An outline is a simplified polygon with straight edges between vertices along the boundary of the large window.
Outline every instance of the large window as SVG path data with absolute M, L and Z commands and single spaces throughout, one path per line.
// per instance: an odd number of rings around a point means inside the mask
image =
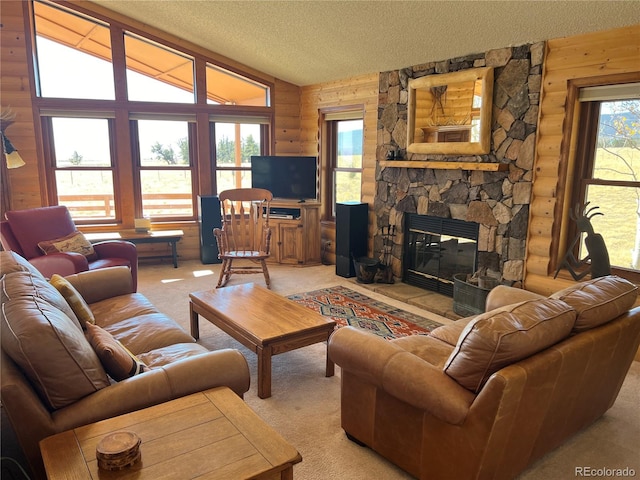
M 124 38 L 126 56 L 128 99 L 134 101 L 195 103 L 194 88 L 194 63 L 193 58 L 179 53 L 126 31 Z
M 217 181 L 217 192 L 235 188 L 251 188 L 251 155 L 262 155 L 262 140 L 264 127 L 259 124 L 231 123 L 216 122 L 211 124 L 214 132 Z
M 51 160 L 50 168 L 55 177 L 52 188 L 58 203 L 67 205 L 74 219 L 99 221 L 112 220 L 116 218 L 114 191 L 114 174 L 110 132 L 112 123 L 110 119 L 85 118 L 45 117 L 42 122 L 46 137 L 51 138 L 49 144 L 52 148 L 48 155 Z
M 36 96 L 34 103 L 42 119 L 48 198 L 50 204 L 67 204 L 77 223 L 121 223 L 133 226 L 134 217 L 149 216 L 154 221 L 192 221 L 196 219 L 196 199 L 198 194 L 215 194 L 225 189 L 250 186 L 250 156 L 269 153 L 273 111 L 270 105 L 271 87 L 254 78 L 215 64 L 213 60 L 169 42 L 162 43 L 155 34 L 153 40 L 132 26 L 124 26 L 121 19 L 114 25 L 109 18 L 89 16 L 82 5 L 34 0 L 32 4 L 36 64 Z
M 331 119 L 336 116 L 347 117 L 351 114 L 347 112 L 336 115 L 326 115 L 325 120 L 328 150 L 327 163 L 328 184 L 331 185 L 330 197 L 331 201 L 326 206 L 331 208 L 324 213 L 327 218 L 335 218 L 335 203 L 352 202 L 361 202 L 362 163 L 363 141 L 363 118 L 348 119 Z
M 36 78 L 39 82 L 39 94 L 44 97 L 115 100 L 115 95 L 109 26 L 101 22 L 36 1 L 34 7 L 38 74 Z
M 137 164 L 139 171 L 142 216 L 156 218 L 176 217 L 191 218 L 194 212 L 193 177 L 190 149 L 192 143 L 188 121 L 146 120 L 133 121 L 132 131 L 137 134 Z
M 640 270 L 640 98 L 611 99 L 611 89 L 601 89 L 585 89 L 581 94 L 580 130 L 581 134 L 577 152 L 577 180 L 573 197 L 573 207 L 579 210 L 579 205 L 586 205 L 586 212 L 595 233 L 603 236 L 614 273 L 622 274 L 626 271 Z M 589 252 L 585 243 L 588 233 L 582 233 L 582 240 L 577 247 L 576 258 L 585 258 Z M 578 235 L 578 227 L 574 226 L 571 234 Z M 640 85 L 636 84 L 635 91 L 637 96 Z

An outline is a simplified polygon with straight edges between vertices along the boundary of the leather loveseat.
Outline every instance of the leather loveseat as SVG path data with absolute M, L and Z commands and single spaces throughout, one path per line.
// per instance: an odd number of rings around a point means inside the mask
M 577 284 L 547 298 L 526 291 L 504 286 L 495 287 L 488 296 L 486 313 L 437 328 L 429 334 L 399 338 L 391 341 L 348 327 L 337 330 L 330 339 L 329 357 L 341 367 L 341 425 L 350 438 L 366 445 L 416 477 L 422 479 L 512 479 L 538 459 L 599 418 L 613 405 L 640 343 L 640 307 L 632 308 L 637 296 L 636 286 L 613 275 Z
M 15 253 L 2 251 L 0 255 L 2 310 L 0 318 L 2 351 L 1 366 L 1 397 L 3 406 L 36 478 L 45 478 L 38 442 L 53 434 L 218 386 L 228 386 L 240 397 L 249 389 L 250 376 L 246 360 L 238 350 L 209 351 L 200 345 L 177 323 L 160 312 L 142 295 L 133 291 L 130 269 L 123 266 L 82 272 L 65 278 L 85 302 L 84 311 L 74 302 L 68 303 L 62 293 L 44 278 L 35 267 Z M 129 363 L 124 373 L 112 373 L 115 354 L 122 354 Z M 86 319 L 89 312 L 94 320 Z

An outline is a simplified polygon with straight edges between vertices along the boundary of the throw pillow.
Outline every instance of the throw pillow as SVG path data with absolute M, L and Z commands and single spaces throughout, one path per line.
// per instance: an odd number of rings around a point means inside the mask
M 470 321 L 462 332 L 454 349 L 444 367 L 444 372 L 466 388 L 477 394 L 491 375 L 506 366 L 519 361 L 547 348 L 569 336 L 576 319 L 576 311 L 560 300 L 544 299 L 523 302 L 482 314 Z
M 609 275 L 578 283 L 553 294 L 550 298 L 559 299 L 573 307 L 578 313 L 573 332 L 578 333 L 604 324 L 627 312 L 634 304 L 638 295 L 638 288 L 632 283 L 620 277 Z
M 115 381 L 120 381 L 138 374 L 142 373 L 147 370 L 146 365 L 142 362 L 108 332 L 99 326 L 94 324 L 87 324 L 87 337 L 90 344 L 96 353 L 108 375 L 112 377 Z
M 38 246 L 45 255 L 54 253 L 67 252 L 75 252 L 84 255 L 88 261 L 92 261 L 98 258 L 96 253 L 92 245 L 81 232 L 76 230 L 76 231 L 61 238 L 39 242 Z
M 57 274 L 51 276 L 50 282 L 62 295 L 64 297 L 83 327 L 86 328 L 86 324 L 95 324 L 95 317 L 89 306 L 80 294 L 67 279 Z

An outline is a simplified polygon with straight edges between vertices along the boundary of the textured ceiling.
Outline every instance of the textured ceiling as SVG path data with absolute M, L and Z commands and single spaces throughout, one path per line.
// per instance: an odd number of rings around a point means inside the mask
M 131 0 L 91 0 L 97 4 L 167 32 L 270 75 L 300 86 L 347 78 L 353 76 L 389 70 L 481 52 L 493 49 L 615 28 L 640 23 L 640 1 L 523 0 L 509 1 L 368 1 L 309 0 L 305 1 Z

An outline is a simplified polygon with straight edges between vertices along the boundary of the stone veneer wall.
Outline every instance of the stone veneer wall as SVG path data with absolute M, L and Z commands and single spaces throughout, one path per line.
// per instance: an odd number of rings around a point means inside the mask
M 395 225 L 398 233 L 395 237 L 391 255 L 394 275 L 401 276 L 404 235 L 404 213 L 415 213 L 476 222 L 480 224 L 478 267 L 493 276 L 515 282 L 522 280 L 532 184 L 532 173 L 545 43 L 541 43 L 510 47 L 443 61 L 424 64 L 380 74 L 377 135 L 377 161 L 384 160 L 390 146 L 397 148 L 401 159 L 417 160 L 508 163 L 509 171 L 499 172 L 414 168 L 382 167 L 378 164 L 376 171 L 376 190 L 374 210 L 378 231 L 374 237 L 374 250 L 379 253 L 383 250 L 382 226 Z M 494 67 L 494 82 L 491 153 L 484 155 L 468 155 L 462 156 L 407 154 L 407 127 L 408 79 L 429 75 L 446 73 L 484 66 Z

